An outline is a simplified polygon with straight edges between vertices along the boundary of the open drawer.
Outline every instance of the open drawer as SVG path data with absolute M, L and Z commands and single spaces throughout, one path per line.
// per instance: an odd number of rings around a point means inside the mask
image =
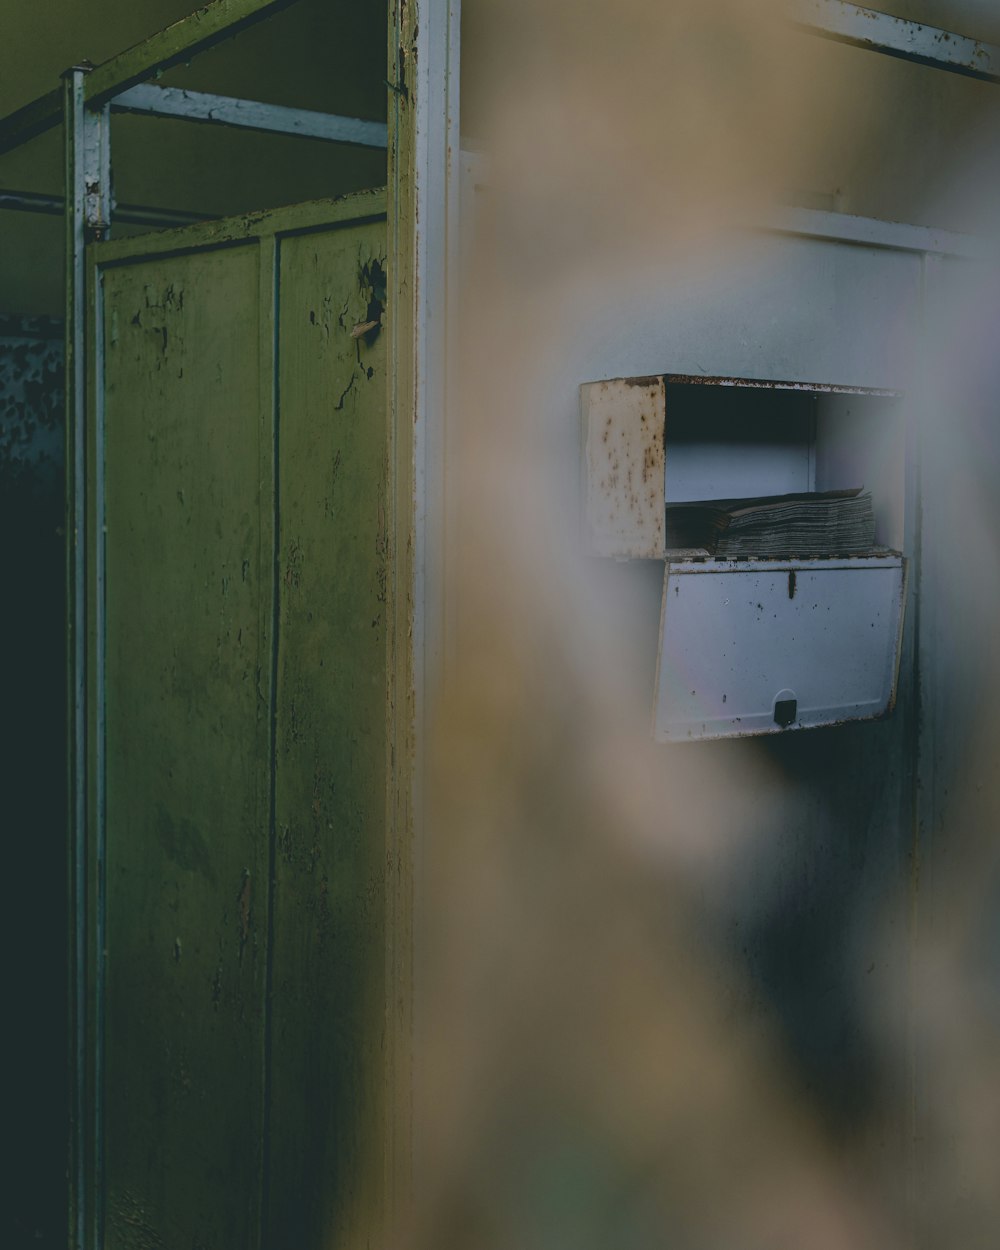
M 893 708 L 897 681 L 904 598 L 905 560 L 896 552 L 866 557 L 768 561 L 666 560 L 662 602 L 653 735 L 660 742 L 772 733 L 884 716 Z

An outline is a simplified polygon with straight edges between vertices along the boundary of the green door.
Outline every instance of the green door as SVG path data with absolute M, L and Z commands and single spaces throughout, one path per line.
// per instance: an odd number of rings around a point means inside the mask
M 90 336 L 88 786 L 89 881 L 84 905 L 90 945 L 87 1048 L 90 1200 L 98 1241 L 109 1248 L 323 1248 L 376 1240 L 384 1114 L 385 918 L 389 512 L 384 322 L 385 204 L 380 192 L 92 247 Z

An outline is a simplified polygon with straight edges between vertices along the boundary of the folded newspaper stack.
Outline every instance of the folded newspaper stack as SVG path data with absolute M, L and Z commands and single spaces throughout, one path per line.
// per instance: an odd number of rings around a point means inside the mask
M 699 501 L 666 506 L 666 546 L 671 549 L 699 549 L 718 558 L 760 557 L 765 558 L 840 556 L 871 553 L 875 546 L 875 525 L 870 493 L 857 489 L 748 498 Z

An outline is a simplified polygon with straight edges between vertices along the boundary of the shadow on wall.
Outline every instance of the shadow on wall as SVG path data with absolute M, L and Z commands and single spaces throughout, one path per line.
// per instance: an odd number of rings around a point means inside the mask
M 4 675 L 0 826 L 4 830 L 6 897 L 3 909 L 7 1075 L 4 1122 L 5 1158 L 0 1241 L 11 1248 L 64 1246 L 66 1225 L 67 1059 L 66 975 L 65 592 L 63 470 L 63 327 L 45 320 L 0 320 L 0 526 L 3 578 L 0 642 Z

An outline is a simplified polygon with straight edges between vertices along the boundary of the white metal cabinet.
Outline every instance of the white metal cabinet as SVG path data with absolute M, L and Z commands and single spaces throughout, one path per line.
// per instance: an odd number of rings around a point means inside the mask
M 904 439 L 898 395 L 858 387 L 667 375 L 592 382 L 581 387 L 584 540 L 591 553 L 622 559 L 663 559 L 665 563 L 653 731 L 658 742 L 765 734 L 883 716 L 893 707 L 900 651 L 905 572 L 902 554 Z M 682 501 L 864 486 L 874 491 L 877 546 L 865 557 L 716 560 L 702 552 L 668 549 L 664 508 Z

